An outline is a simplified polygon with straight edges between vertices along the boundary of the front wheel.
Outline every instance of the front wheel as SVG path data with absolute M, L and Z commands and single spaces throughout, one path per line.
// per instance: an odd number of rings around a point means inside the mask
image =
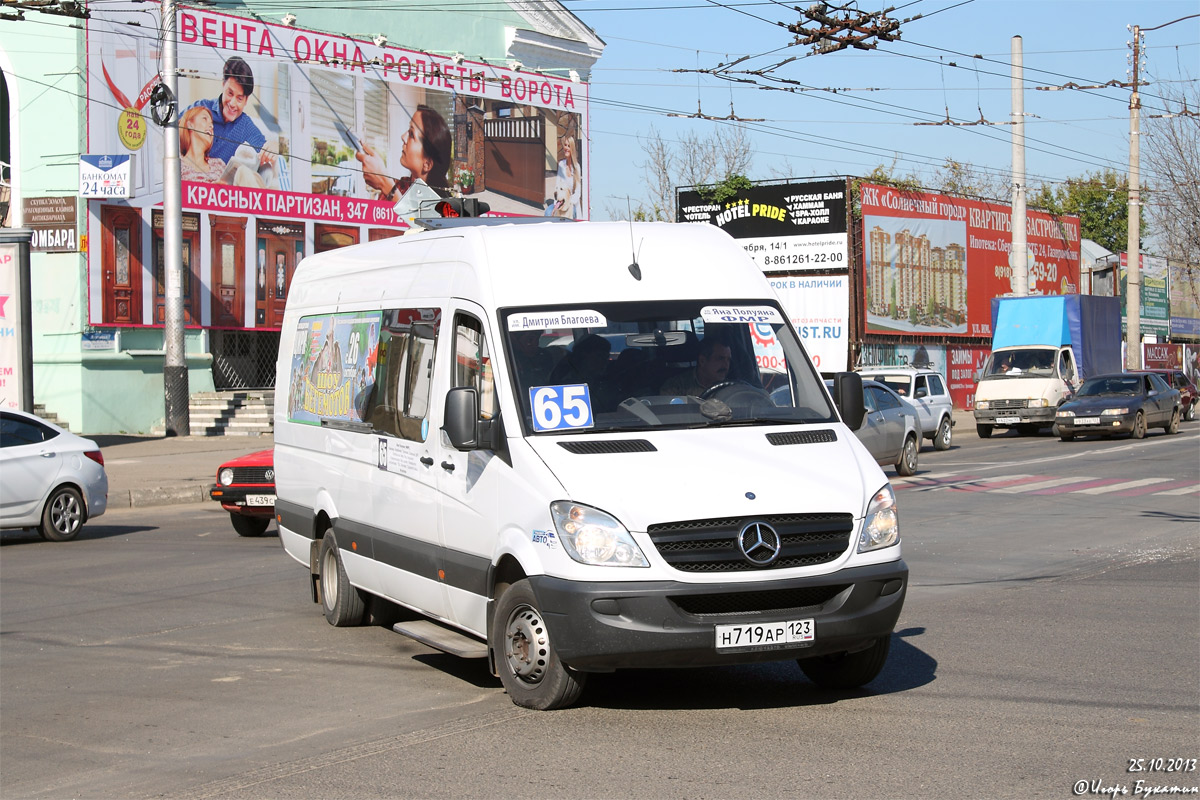
M 1164 426 L 1166 433 L 1172 435 L 1178 433 L 1180 421 L 1180 413 L 1178 408 L 1172 410 L 1172 412 L 1170 420 L 1168 424 Z
M 251 517 L 234 512 L 230 512 L 232 526 L 239 535 L 245 537 L 257 537 L 262 535 L 266 530 L 270 523 L 270 519 L 262 517 Z
M 933 443 L 936 450 L 943 451 L 950 449 L 952 440 L 952 425 L 950 416 L 944 416 L 941 421 L 933 439 Z
M 82 496 L 74 487 L 63 486 L 56 489 L 51 495 L 44 509 L 39 531 L 43 538 L 52 541 L 67 541 L 75 538 L 81 530 L 84 516 Z
M 503 685 L 515 705 L 538 710 L 549 710 L 569 706 L 577 700 L 582 692 L 586 676 L 571 670 L 561 663 L 551 641 L 549 631 L 528 580 L 521 580 L 505 589 L 497 602 L 492 628 L 494 659 Z
M 324 614 L 329 623 L 337 627 L 345 627 L 361 625 L 365 611 L 365 605 L 361 593 L 350 584 L 342 561 L 333 530 L 328 530 L 322 539 L 319 556 L 321 598 Z
M 890 636 L 882 636 L 866 649 L 855 653 L 847 653 L 797 660 L 801 669 L 808 678 L 817 685 L 827 689 L 849 689 L 861 686 L 871 681 L 880 673 L 890 650 Z
M 1144 413 L 1139 410 L 1136 414 L 1131 435 L 1135 439 L 1141 439 L 1145 437 L 1147 429 L 1146 421 Z
M 977 424 L 977 433 L 980 439 L 986 439 L 991 437 L 993 430 L 993 425 Z
M 1196 417 L 1196 407 L 1197 401 L 1195 400 L 1188 405 L 1184 419 L 1187 421 L 1194 421 Z
M 897 474 L 905 477 L 914 475 L 917 470 L 918 464 L 918 450 L 919 450 L 915 434 L 907 437 L 896 465 Z

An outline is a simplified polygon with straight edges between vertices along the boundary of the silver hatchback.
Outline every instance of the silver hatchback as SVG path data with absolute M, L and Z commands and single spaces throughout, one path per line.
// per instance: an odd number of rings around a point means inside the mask
M 913 406 L 918 414 L 922 437 L 931 440 L 936 450 L 947 450 L 951 447 L 954 423 L 953 403 L 943 376 L 935 370 L 909 367 L 873 367 L 860 370 L 862 376 L 885 384 Z

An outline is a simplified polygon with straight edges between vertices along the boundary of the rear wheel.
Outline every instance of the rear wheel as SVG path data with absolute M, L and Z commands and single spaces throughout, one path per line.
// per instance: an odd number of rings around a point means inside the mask
M 1136 414 L 1131 435 L 1135 439 L 1141 439 L 1145 437 L 1147 429 L 1145 417 L 1144 413 L 1139 410 Z
M 906 476 L 913 476 L 917 470 L 918 464 L 918 455 L 919 447 L 917 443 L 917 438 L 915 434 L 911 434 L 907 438 L 905 442 L 896 465 L 897 475 Z
M 986 439 L 991 437 L 993 430 L 993 425 L 977 424 L 977 433 L 980 439 Z
M 538 710 L 549 710 L 565 707 L 575 702 L 582 692 L 586 676 L 571 670 L 561 663 L 551 641 L 549 631 L 528 580 L 520 580 L 503 591 L 496 605 L 492 631 L 495 663 L 504 687 L 515 705 Z
M 54 490 L 44 508 L 39 531 L 43 538 L 52 541 L 67 541 L 75 538 L 81 530 L 84 516 L 84 508 L 81 494 L 73 487 L 63 486 Z
M 239 535 L 245 537 L 257 537 L 262 535 L 266 530 L 270 523 L 270 519 L 263 517 L 251 517 L 234 512 L 230 512 L 232 526 Z
M 1194 421 L 1196 414 L 1196 400 L 1193 400 L 1188 406 L 1186 411 L 1185 418 L 1186 421 Z
M 1180 421 L 1180 413 L 1178 408 L 1174 408 L 1172 412 L 1169 423 L 1163 427 L 1167 434 L 1174 434 L 1178 433 Z
M 882 636 L 865 650 L 854 653 L 848 653 L 797 660 L 801 669 L 810 680 L 819 686 L 829 689 L 848 689 L 862 686 L 877 677 L 885 662 L 890 649 L 890 636 Z
M 951 418 L 948 416 L 943 417 L 935 434 L 933 441 L 935 449 L 939 451 L 944 451 L 950 449 L 952 440 L 952 429 Z
M 330 624 L 338 627 L 359 626 L 364 618 L 365 606 L 361 593 L 350 584 L 344 568 L 333 530 L 328 530 L 323 537 L 319 555 L 321 599 L 325 617 Z

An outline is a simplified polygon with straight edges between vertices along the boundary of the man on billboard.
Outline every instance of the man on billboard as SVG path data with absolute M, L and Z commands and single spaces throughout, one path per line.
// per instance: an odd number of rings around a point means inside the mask
M 267 141 L 257 124 L 243 111 L 254 89 L 254 76 L 249 64 L 239 56 L 231 56 L 224 64 L 221 96 L 213 100 L 200 99 L 189 108 L 202 107 L 209 111 L 213 119 L 213 142 L 207 156 L 211 160 L 219 159 L 229 165 L 221 183 L 246 182 L 240 175 L 246 175 L 237 168 L 244 167 L 262 177 L 261 185 L 270 184 L 269 176 L 262 173 L 274 171 L 276 155 L 263 147 Z

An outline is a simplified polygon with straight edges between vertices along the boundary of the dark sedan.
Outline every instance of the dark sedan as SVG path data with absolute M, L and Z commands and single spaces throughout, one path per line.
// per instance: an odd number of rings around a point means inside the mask
M 1182 411 L 1180 393 L 1165 382 L 1160 375 L 1152 373 L 1116 373 L 1091 377 L 1084 382 L 1072 400 L 1059 407 L 1056 416 L 1056 426 L 1061 439 L 1067 442 L 1080 435 L 1098 434 L 1106 437 L 1121 433 L 1129 433 L 1133 438 L 1142 439 L 1149 427 L 1162 427 L 1169 435 L 1178 432 Z

